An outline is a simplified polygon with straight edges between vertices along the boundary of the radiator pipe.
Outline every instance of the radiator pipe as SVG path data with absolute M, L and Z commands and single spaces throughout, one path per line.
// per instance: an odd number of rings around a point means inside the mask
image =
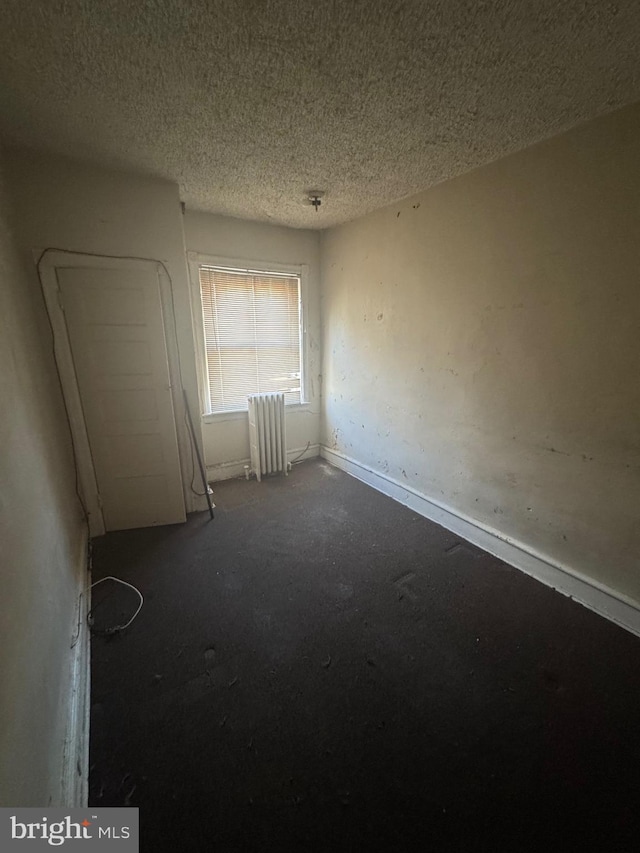
M 196 439 L 191 413 L 186 392 L 183 387 L 183 397 L 189 425 L 191 437 L 195 449 L 204 489 L 207 500 L 208 507 L 211 521 L 215 518 L 205 470 L 202 459 L 198 443 Z

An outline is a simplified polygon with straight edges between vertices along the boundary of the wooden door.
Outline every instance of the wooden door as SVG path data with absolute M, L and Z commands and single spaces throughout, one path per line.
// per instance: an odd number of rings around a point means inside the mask
M 87 266 L 56 269 L 61 304 L 64 314 L 106 531 L 182 522 L 186 519 L 158 275 L 150 269 L 112 269 Z

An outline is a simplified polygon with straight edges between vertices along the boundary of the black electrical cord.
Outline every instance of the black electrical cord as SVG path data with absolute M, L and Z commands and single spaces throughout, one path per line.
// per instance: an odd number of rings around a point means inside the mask
M 295 459 L 291 460 L 289 464 L 293 465 L 297 463 L 302 458 L 309 448 L 310 446 L 310 441 L 308 441 L 306 447 L 302 451 Z

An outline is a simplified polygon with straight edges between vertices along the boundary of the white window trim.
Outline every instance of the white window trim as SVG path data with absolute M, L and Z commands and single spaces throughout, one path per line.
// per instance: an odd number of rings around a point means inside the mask
M 301 317 L 301 355 L 302 359 L 301 382 L 301 403 L 287 404 L 287 411 L 304 411 L 310 409 L 308 370 L 310 356 L 308 340 L 308 264 L 289 264 L 243 258 L 233 258 L 188 252 L 187 256 L 189 269 L 193 328 L 195 341 L 200 411 L 203 422 L 208 423 L 230 420 L 247 419 L 247 410 L 232 410 L 220 412 L 207 412 L 208 384 L 203 312 L 200 286 L 199 271 L 201 266 L 221 267 L 243 272 L 257 272 L 286 274 L 299 277 L 300 283 Z

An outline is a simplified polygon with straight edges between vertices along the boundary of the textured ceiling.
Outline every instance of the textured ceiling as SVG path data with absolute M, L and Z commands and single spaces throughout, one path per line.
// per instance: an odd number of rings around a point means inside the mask
M 0 132 L 9 144 L 29 145 L 177 181 L 188 207 L 300 227 L 323 227 L 344 221 L 640 98 L 640 4 L 635 0 L 537 0 L 208 0 L 3 0 L 0 16 Z M 318 214 L 305 201 L 308 189 L 326 191 Z

